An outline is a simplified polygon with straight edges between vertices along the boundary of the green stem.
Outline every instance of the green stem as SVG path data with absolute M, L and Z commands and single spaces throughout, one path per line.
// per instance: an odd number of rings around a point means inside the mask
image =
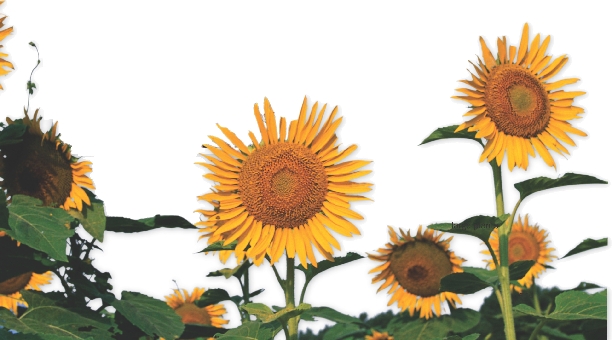
M 307 279 L 302 289 L 300 297 L 299 304 L 302 304 L 304 299 L 305 293 L 308 285 L 310 281 L 310 280 Z
M 504 321 L 506 340 L 514 340 L 516 339 L 512 309 L 512 304 L 510 288 L 508 254 L 508 242 L 509 234 L 516 210 L 520 201 L 517 205 L 511 218 L 507 219 L 503 226 L 498 228 L 499 238 L 499 251 L 500 255 L 499 264 L 497 271 L 500 283 L 502 303 L 500 304 Z M 503 195 L 502 179 L 501 168 L 497 164 L 495 160 L 490 163 L 493 173 L 496 205 L 497 211 L 497 216 L 499 217 L 505 214 Z
M 542 314 L 541 309 L 541 308 L 537 294 L 537 290 L 536 286 L 535 277 L 533 279 L 532 287 L 532 291 L 534 302 L 534 307 L 537 313 L 541 315 Z
M 287 255 L 287 272 L 285 284 L 285 293 L 286 307 L 291 308 L 295 308 L 295 262 L 294 258 L 289 258 Z M 295 317 L 288 320 L 287 329 L 286 340 L 298 340 L 298 317 Z
M 545 324 L 547 320 L 546 319 L 542 319 L 538 324 L 531 334 L 529 338 L 529 340 L 536 340 L 539 332 L 543 327 Z

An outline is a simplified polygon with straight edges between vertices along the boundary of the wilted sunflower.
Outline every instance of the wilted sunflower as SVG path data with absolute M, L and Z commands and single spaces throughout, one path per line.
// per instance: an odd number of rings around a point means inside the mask
M 213 205 L 214 211 L 198 210 L 208 219 L 198 223 L 209 244 L 222 240 L 227 244 L 237 240 L 235 251 L 236 257 L 240 261 L 246 256 L 259 266 L 267 254 L 271 257 L 271 263 L 275 263 L 286 250 L 289 258 L 294 258 L 296 252 L 303 266 L 307 267 L 307 258 L 315 267 L 317 263 L 312 246 L 328 259 L 332 259 L 333 247 L 340 249 L 340 245 L 328 228 L 337 233 L 348 237 L 361 232 L 345 218 L 362 219 L 362 216 L 350 210 L 350 202 L 356 200 L 367 200 L 364 196 L 352 195 L 370 191 L 371 183 L 355 183 L 350 180 L 369 174 L 370 170 L 356 171 L 371 162 L 361 160 L 341 162 L 357 148 L 354 144 L 340 152 L 335 132 L 343 118 L 334 119 L 337 113 L 337 106 L 323 123 L 326 104 L 317 115 L 318 102 L 314 104 L 309 116 L 305 97 L 298 119 L 287 124 L 283 116 L 278 123 L 267 97 L 264 101 L 264 118 L 260 113 L 258 105 L 254 107 L 255 115 L 262 137 L 259 141 L 253 133 L 248 134 L 253 145 L 250 149 L 229 129 L 219 126 L 224 135 L 235 145 L 236 149 L 217 137 L 209 136 L 219 147 L 203 144 L 213 155 L 202 155 L 212 163 L 198 163 L 213 172 L 203 176 L 218 183 L 212 192 L 199 197 Z
M 229 322 L 228 320 L 224 320 L 223 316 L 226 312 L 226 310 L 222 304 L 211 305 L 201 308 L 195 305 L 194 302 L 200 298 L 205 291 L 205 289 L 196 287 L 190 295 L 187 290 L 183 289 L 183 294 L 177 289 L 174 290 L 174 294 L 165 297 L 168 305 L 181 317 L 184 324 L 192 324 L 211 325 L 215 327 L 221 327 Z
M 477 131 L 476 138 L 486 138 L 487 143 L 479 161 L 496 159 L 498 166 L 502 163 L 506 150 L 508 156 L 507 163 L 510 170 L 517 166 L 527 170 L 528 164 L 528 155 L 535 157 L 534 147 L 548 165 L 557 168 L 548 148 L 562 155 L 570 153 L 558 140 L 575 147 L 574 142 L 566 133 L 587 136 L 584 132 L 573 127 L 568 121 L 579 118 L 584 109 L 572 105 L 574 98 L 586 93 L 581 91 L 571 91 L 557 90 L 566 85 L 575 83 L 580 79 L 572 78 L 549 82 L 550 79 L 560 71 L 568 59 L 564 54 L 553 61 L 545 53 L 550 41 L 550 36 L 546 37 L 540 46 L 539 33 L 528 47 L 529 26 L 525 23 L 519 48 L 511 45 L 507 51 L 506 37 L 497 40 L 498 53 L 495 59 L 481 36 L 480 40 L 484 62 L 478 57 L 479 65 L 473 65 L 478 76 L 472 74 L 472 80 L 461 80 L 475 89 L 460 88 L 456 90 L 467 96 L 454 96 L 470 103 L 472 109 L 463 116 L 477 116 L 457 127 L 456 132 L 468 128 L 469 132 Z
M 10 71 L 10 69 L 14 69 L 13 64 L 5 59 L 3 59 L 9 55 L 5 53 L 0 53 L 0 76 L 7 75 Z M 10 27 L 0 31 L 0 41 L 4 40 L 14 29 Z M 4 25 L 3 21 L 7 18 L 5 15 L 4 17 L 0 18 L 0 30 Z M 4 0 L 0 1 L 0 6 L 4 1 Z M 0 89 L 3 89 L 2 85 L 0 85 Z M 0 48 L 3 47 L 1 44 Z
M 517 281 L 524 287 L 530 288 L 533 282 L 533 277 L 537 278 L 545 269 L 544 264 L 551 262 L 553 257 L 550 253 L 556 249 L 547 247 L 549 241 L 546 241 L 547 233 L 544 229 L 540 229 L 537 225 L 531 226 L 528 220 L 528 215 L 526 215 L 523 223 L 519 217 L 517 221 L 513 225 L 508 241 L 508 246 L 509 264 L 519 261 L 526 260 L 534 260 L 536 262 L 522 279 Z M 491 234 L 489 241 L 491 247 L 499 260 L 499 236 L 497 227 Z M 492 269 L 496 269 L 492 258 L 485 260 Z M 522 292 L 521 288 L 515 285 L 511 285 L 516 292 Z M 489 250 L 483 250 L 481 253 L 491 256 Z
M 372 335 L 367 335 L 365 336 L 365 340 L 394 340 L 394 337 L 389 335 L 387 332 L 377 332 L 376 330 L 372 330 Z
M 90 161 L 80 161 L 71 155 L 70 145 L 63 143 L 56 134 L 57 121 L 48 132 L 43 133 L 40 126 L 41 118 L 37 118 L 38 110 L 37 109 L 32 120 L 25 111 L 25 118 L 14 121 L 7 117 L 9 125 L 23 124 L 27 129 L 21 137 L 21 142 L 2 146 L 0 150 L 0 175 L 3 179 L 0 183 L 0 188 L 7 191 L 7 195 L 11 196 L 17 194 L 28 195 L 39 199 L 47 206 L 58 206 L 66 210 L 73 208 L 82 211 L 83 203 L 90 205 L 89 197 L 82 187 L 95 189 L 92 181 L 86 174 L 92 171 Z
M 40 286 L 43 285 L 49 284 L 52 278 L 52 272 L 47 272 L 43 274 L 39 274 L 31 272 L 27 272 L 20 275 L 9 279 L 0 283 L 0 307 L 4 307 L 10 310 L 15 314 L 17 314 L 17 307 L 19 303 L 27 307 L 27 303 L 22 298 L 20 290 L 24 289 L 31 290 L 36 290 L 40 291 Z
M 375 283 L 384 279 L 385 281 L 378 290 L 379 291 L 391 286 L 388 292 L 392 296 L 388 304 L 389 306 L 395 302 L 402 311 L 407 309 L 412 317 L 415 311 L 420 311 L 420 318 L 428 319 L 433 316 L 432 309 L 438 317 L 441 312 L 441 303 L 447 301 L 455 308 L 455 302 L 462 303 L 456 293 L 444 292 L 439 292 L 441 279 L 445 276 L 454 273 L 462 272 L 461 265 L 465 260 L 455 256 L 454 252 L 448 250 L 452 237 L 441 241 L 442 233 L 434 236 L 434 230 L 428 229 L 422 234 L 420 225 L 416 237 L 411 237 L 410 232 L 406 233 L 400 229 L 401 239 L 390 226 L 389 231 L 391 242 L 386 244 L 386 248 L 378 248 L 379 255 L 367 254 L 370 259 L 385 263 L 371 270 L 370 273 L 379 272 L 371 281 Z

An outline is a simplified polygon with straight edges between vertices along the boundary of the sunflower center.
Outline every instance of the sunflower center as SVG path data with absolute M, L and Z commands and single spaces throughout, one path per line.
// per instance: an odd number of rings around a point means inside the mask
M 509 257 L 509 264 L 513 263 L 517 261 L 528 260 L 532 260 L 537 261 L 539 257 L 539 253 L 540 249 L 538 242 L 532 235 L 524 233 L 518 232 L 511 233 L 508 241 Z
M 20 291 L 20 290 L 25 288 L 28 284 L 33 274 L 32 272 L 26 272 L 26 273 L 19 275 L 4 281 L 0 283 L 0 294 L 4 295 L 8 295 L 13 294 Z
M 40 136 L 30 134 L 26 132 L 23 136 L 23 142 L 4 146 L 2 152 L 7 157 L 3 159 L 4 171 L 4 178 L 7 188 L 8 195 L 22 194 L 38 198 L 47 206 L 58 206 L 64 203 L 69 196 L 72 188 L 73 177 L 70 162 L 62 152 L 56 149 L 54 145 L 48 141 L 40 142 Z
M 279 143 L 266 146 L 252 153 L 245 162 L 239 176 L 239 184 L 241 197 L 248 212 L 265 225 L 273 225 L 277 227 L 290 228 L 297 227 L 306 223 L 311 218 L 320 211 L 327 192 L 327 176 L 323 164 L 311 150 L 303 145 L 288 143 Z
M 493 68 L 486 85 L 484 93 L 484 99 L 489 116 L 499 130 L 508 135 L 530 138 L 536 136 L 547 128 L 550 117 L 550 103 L 547 92 L 542 83 L 530 72 L 517 64 L 504 64 Z
M 430 241 L 413 241 L 405 244 L 394 250 L 390 260 L 390 268 L 400 285 L 408 292 L 415 295 L 423 297 L 433 296 L 439 293 L 440 281 L 443 277 L 452 273 L 452 264 L 446 252 Z
M 194 324 L 211 325 L 211 317 L 206 309 L 197 307 L 194 303 L 186 303 L 176 309 L 175 312 L 181 317 L 184 324 L 188 324 L 189 323 Z

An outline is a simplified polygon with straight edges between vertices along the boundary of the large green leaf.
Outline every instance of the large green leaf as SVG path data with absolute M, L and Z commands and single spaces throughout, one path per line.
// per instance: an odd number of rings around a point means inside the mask
M 39 251 L 33 249 L 23 244 L 18 246 L 16 242 L 9 237 L 0 237 L 0 260 L 0 283 L 11 278 L 27 272 L 43 273 L 49 270 L 57 264 L 57 263 L 48 259 L 47 255 Z
M 157 215 L 153 217 L 136 220 L 123 217 L 106 217 L 106 231 L 129 233 L 147 231 L 159 228 L 173 228 L 196 229 L 196 227 L 185 219 L 179 216 L 165 216 Z
M 256 316 L 261 322 L 265 323 L 269 323 L 278 320 L 283 323 L 292 318 L 301 314 L 312 307 L 308 304 L 303 303 L 296 307 L 286 307 L 275 313 L 273 312 L 271 308 L 264 304 L 260 303 L 250 303 L 239 307 L 246 311 L 250 314 Z
M 324 318 L 331 321 L 338 323 L 351 323 L 362 324 L 363 322 L 358 318 L 341 313 L 329 307 L 312 307 L 301 315 L 301 319 L 308 321 L 315 321 L 314 317 Z
M 12 124 L 3 128 L 0 132 L 0 146 L 15 144 L 20 142 L 24 139 L 21 138 L 26 130 L 26 126 L 23 124 Z
M 349 252 L 345 256 L 335 257 L 333 262 L 328 260 L 318 261 L 317 267 L 311 266 L 304 268 L 301 264 L 295 267 L 304 273 L 306 277 L 306 281 L 309 281 L 317 275 L 322 272 L 328 269 L 363 258 L 364 257 L 354 252 Z
M 199 299 L 193 302 L 199 307 L 204 307 L 210 305 L 216 304 L 222 301 L 231 300 L 231 298 L 226 290 L 220 289 L 210 289 L 205 291 Z
M 458 138 L 468 139 L 473 140 L 484 146 L 481 139 L 475 137 L 476 132 L 469 132 L 465 129 L 461 131 L 455 133 L 454 131 L 457 129 L 458 125 L 451 125 L 453 126 L 448 126 L 437 129 L 433 132 L 426 138 L 422 141 L 421 145 L 431 142 L 443 139 Z
M 607 290 L 591 295 L 587 293 L 578 291 L 567 291 L 560 294 L 555 298 L 555 310 L 546 316 L 539 315 L 536 310 L 529 306 L 522 304 L 512 308 L 517 312 L 551 320 L 573 320 L 590 319 L 607 320 Z
M 102 200 L 97 199 L 95 195 L 88 190 L 84 189 L 89 197 L 91 205 L 83 204 L 83 210 L 80 212 L 74 209 L 69 210 L 68 213 L 75 218 L 79 220 L 85 230 L 93 237 L 101 242 L 103 242 L 105 227 L 106 229 L 106 219 L 103 202 Z
M 528 260 L 526 261 L 518 261 L 511 264 L 510 263 L 509 270 L 509 274 L 510 280 L 518 280 L 522 279 L 536 262 L 532 260 Z
M 604 181 L 592 176 L 572 173 L 567 173 L 561 177 L 554 179 L 546 177 L 538 177 L 514 184 L 514 187 L 519 191 L 521 200 L 530 195 L 536 192 L 563 186 L 586 184 L 607 184 L 607 181 Z
M 393 333 L 394 338 L 400 339 L 423 340 L 428 340 L 446 336 L 450 330 L 444 323 L 434 319 L 429 321 L 419 320 L 409 322 L 402 327 L 395 331 Z
M 92 337 L 96 339 L 111 340 L 113 335 L 108 330 L 113 326 L 109 319 L 103 319 L 99 318 L 96 320 L 86 316 L 91 314 L 91 311 L 81 311 L 77 312 L 66 309 L 58 305 L 58 298 L 59 294 L 45 293 L 23 290 L 22 295 L 24 299 L 29 305 L 27 311 L 18 318 L 7 309 L 0 308 L 0 326 L 5 328 L 14 330 L 20 333 L 41 335 L 43 339 L 59 338 L 82 339 L 88 339 Z
M 441 282 L 440 291 L 445 291 L 462 294 L 471 294 L 486 288 L 495 286 L 499 280 L 495 271 L 491 271 L 481 268 L 467 267 L 463 267 L 464 273 L 453 273 L 442 278 Z
M 426 228 L 457 234 L 464 234 L 474 236 L 480 239 L 484 242 L 488 242 L 491 232 L 496 228 L 502 225 L 509 216 L 508 213 L 499 217 L 478 215 L 478 216 L 471 217 L 461 222 L 456 224 L 452 222 L 450 223 L 439 223 L 430 225 Z
M 352 337 L 349 339 L 355 339 L 351 336 L 359 336 L 359 338 L 363 338 L 363 334 L 365 334 L 365 331 L 357 325 L 352 323 L 344 324 L 340 323 L 333 326 L 326 331 L 323 335 L 323 340 L 339 340 L 346 339 Z
M 606 237 L 607 238 L 597 239 L 599 240 L 594 240 L 590 238 L 584 240 L 577 246 L 571 250 L 564 256 L 561 259 L 580 253 L 588 250 L 597 248 L 607 246 L 608 242 L 608 238 Z
M 74 234 L 75 231 L 67 228 L 74 219 L 63 209 L 41 206 L 42 202 L 36 198 L 20 195 L 14 195 L 9 209 L 9 220 L 10 230 L 5 230 L 7 234 L 14 239 L 35 249 L 39 250 L 60 261 L 67 261 L 66 252 L 66 239 Z
M 164 302 L 140 293 L 124 291 L 123 290 L 121 300 L 115 300 L 112 304 L 116 311 L 122 314 L 127 320 L 150 336 L 159 336 L 168 339 L 173 339 L 177 338 L 183 333 L 184 327 L 180 317 Z
M 228 330 L 225 334 L 221 334 L 217 339 L 230 340 L 269 340 L 274 338 L 276 331 L 271 324 L 264 324 L 260 322 L 245 322 L 240 326 L 234 329 Z

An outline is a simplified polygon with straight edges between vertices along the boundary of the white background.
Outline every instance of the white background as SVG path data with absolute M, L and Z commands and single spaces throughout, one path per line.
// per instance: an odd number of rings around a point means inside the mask
M 277 115 L 296 120 L 303 98 L 339 107 L 344 120 L 338 132 L 342 146 L 360 145 L 352 159 L 373 160 L 367 181 L 374 183 L 373 202 L 358 202 L 352 207 L 366 218 L 355 223 L 363 234 L 350 239 L 338 236 L 343 252 L 371 253 L 388 241 L 387 225 L 416 231 L 417 226 L 438 222 L 458 222 L 476 214 L 495 214 L 492 175 L 487 163 L 477 163 L 482 148 L 472 141 L 452 140 L 417 146 L 437 127 L 462 123 L 467 104 L 450 98 L 471 69 L 469 62 L 481 54 L 478 38 L 482 34 L 495 54 L 497 37 L 506 35 L 510 44 L 518 45 L 524 22 L 531 24 L 530 39 L 537 33 L 553 36 L 548 51 L 554 57 L 567 53 L 569 61 L 555 80 L 577 76 L 582 81 L 565 89 L 587 91 L 575 102 L 586 110 L 585 118 L 571 122 L 590 136 L 576 138 L 568 159 L 554 154 L 557 170 L 547 167 L 541 159 L 530 158 L 529 170 L 503 171 L 506 210 L 510 210 L 519 196 L 512 184 L 536 176 L 557 177 L 568 172 L 590 174 L 606 180 L 612 179 L 610 156 L 611 139 L 609 41 L 612 24 L 603 5 L 589 7 L 566 1 L 469 2 L 435 1 L 416 3 L 350 1 L 322 2 L 79 1 L 7 1 L 0 9 L 15 30 L 2 44 L 16 70 L 1 80 L 0 113 L 19 119 L 27 102 L 26 82 L 36 61 L 36 52 L 28 43 L 33 40 L 40 49 L 42 63 L 32 77 L 38 89 L 31 99 L 31 112 L 39 107 L 48 127 L 57 120 L 63 140 L 73 145 L 73 153 L 92 161 L 96 194 L 105 201 L 107 215 L 142 219 L 156 214 L 179 215 L 194 223 L 200 219 L 195 210 L 206 206 L 195 197 L 208 192 L 213 183 L 201 177 L 206 170 L 195 165 L 203 143 L 211 143 L 207 135 L 222 136 L 215 123 L 228 127 L 247 142 L 249 129 L 259 135 L 252 108 L 267 95 Z M 112 274 L 115 295 L 123 290 L 138 291 L 162 299 L 178 284 L 182 289 L 223 287 L 233 294 L 240 293 L 237 281 L 206 277 L 207 272 L 225 267 L 213 255 L 194 254 L 206 246 L 194 230 L 161 229 L 139 234 L 106 233 L 102 252 L 92 253 L 97 267 Z M 526 199 L 518 212 L 551 232 L 549 237 L 559 258 L 585 238 L 609 237 L 610 186 L 564 187 Z M 311 283 L 305 300 L 315 306 L 325 305 L 355 316 L 365 311 L 371 316 L 387 309 L 388 296 L 371 283 L 374 261 L 363 259 L 322 274 Z M 607 248 L 552 263 L 557 269 L 547 271 L 538 284 L 571 288 L 583 281 L 609 286 L 608 263 L 611 251 Z M 266 288 L 256 301 L 283 306 L 283 295 L 266 263 L 252 272 L 252 290 Z M 450 247 L 471 266 L 483 266 L 483 244 L 468 237 L 455 236 Z M 489 290 L 463 298 L 464 306 L 478 308 Z M 235 306 L 226 303 L 231 328 L 240 324 Z M 322 328 L 325 322 L 301 323 L 301 327 Z

